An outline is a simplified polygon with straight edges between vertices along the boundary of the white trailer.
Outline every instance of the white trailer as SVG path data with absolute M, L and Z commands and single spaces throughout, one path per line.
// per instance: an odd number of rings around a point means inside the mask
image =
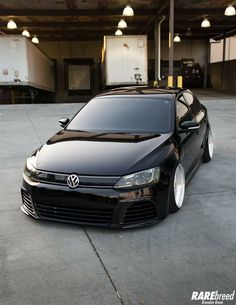
M 4 36 L 0 38 L 0 86 L 27 86 L 52 92 L 55 90 L 54 65 L 53 61 L 48 58 L 43 52 L 26 38 L 21 36 Z
M 104 44 L 102 54 L 102 60 L 103 82 L 105 86 L 133 85 L 138 84 L 143 85 L 147 84 L 148 80 L 147 55 L 147 36 L 143 35 L 126 35 L 122 36 L 104 36 Z

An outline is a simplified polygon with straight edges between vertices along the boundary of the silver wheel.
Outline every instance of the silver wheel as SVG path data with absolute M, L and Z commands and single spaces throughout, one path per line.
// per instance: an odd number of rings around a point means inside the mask
M 214 150 L 213 137 L 212 132 L 213 131 L 209 130 L 208 137 L 208 147 L 209 155 L 210 159 L 212 159 Z
M 176 167 L 174 179 L 174 195 L 175 203 L 178 208 L 181 208 L 182 204 L 183 204 L 185 191 L 185 174 L 183 166 L 180 164 L 179 163 L 177 167 Z

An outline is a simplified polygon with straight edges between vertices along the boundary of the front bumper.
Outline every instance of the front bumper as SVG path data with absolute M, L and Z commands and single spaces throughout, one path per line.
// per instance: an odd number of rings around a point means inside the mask
M 123 227 L 125 228 L 148 225 L 158 222 L 162 218 L 166 217 L 168 213 L 168 183 L 162 184 L 160 183 L 131 191 L 117 190 L 113 188 L 93 187 L 80 187 L 72 190 L 66 186 L 34 182 L 24 178 L 21 191 L 22 197 L 22 206 L 21 208 L 24 213 L 37 219 L 42 219 L 87 225 L 116 228 Z

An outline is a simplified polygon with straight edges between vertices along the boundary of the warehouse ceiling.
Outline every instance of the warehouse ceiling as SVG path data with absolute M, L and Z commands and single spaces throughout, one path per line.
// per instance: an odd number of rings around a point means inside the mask
M 163 36 L 168 38 L 168 0 L 131 0 L 127 1 L 117 0 L 17 0 L 0 0 L 0 34 L 20 34 L 23 29 L 28 29 L 32 35 L 37 34 L 40 40 L 101 40 L 104 35 L 113 35 L 117 27 L 118 22 L 122 17 L 122 10 L 127 4 L 131 5 L 134 10 L 135 15 L 132 17 L 125 17 L 128 27 L 122 31 L 125 34 L 148 34 L 149 38 L 153 38 L 155 20 L 159 20 L 165 14 L 166 20 L 163 24 Z M 234 33 L 236 26 L 236 16 L 228 17 L 224 16 L 224 10 L 233 1 L 225 0 L 175 0 L 175 33 L 179 33 L 183 39 L 208 39 L 218 35 L 230 32 Z M 11 16 L 17 24 L 18 28 L 15 30 L 7 30 L 6 25 Z M 201 22 L 204 17 L 208 17 L 211 23 L 211 28 L 201 28 Z

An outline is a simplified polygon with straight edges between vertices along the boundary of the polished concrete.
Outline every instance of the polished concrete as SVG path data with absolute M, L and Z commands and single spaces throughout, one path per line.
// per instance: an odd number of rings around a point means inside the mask
M 231 94 L 222 94 L 215 92 L 198 92 L 203 103 L 208 107 L 215 140 L 215 157 L 209 164 L 203 164 L 189 185 L 184 205 L 180 212 L 170 216 L 162 222 L 154 226 L 132 230 L 114 230 L 91 228 L 52 222 L 36 221 L 23 215 L 20 210 L 20 188 L 24 161 L 28 154 L 59 129 L 57 121 L 61 116 L 71 116 L 82 106 L 78 104 L 38 105 L 0 105 L 0 276 L 0 305 L 7 305 L 129 305 L 179 305 L 200 304 L 200 302 L 191 302 L 192 291 L 206 291 L 217 290 L 221 293 L 230 293 L 236 286 L 236 137 L 236 97 Z

